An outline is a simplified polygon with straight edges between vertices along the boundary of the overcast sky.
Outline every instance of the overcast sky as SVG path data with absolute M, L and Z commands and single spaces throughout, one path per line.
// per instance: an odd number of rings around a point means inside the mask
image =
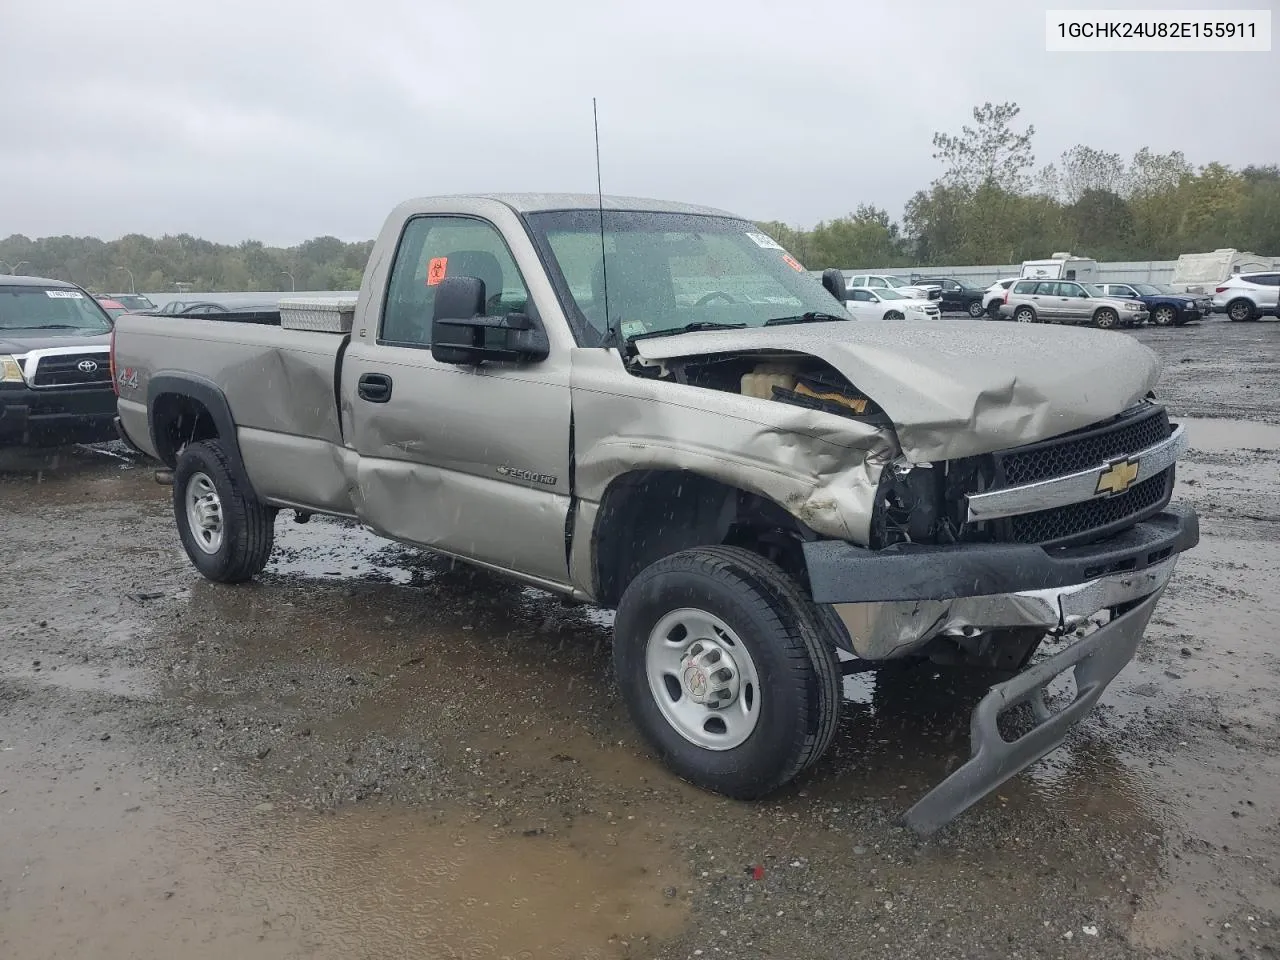
M 595 190 L 590 97 L 599 97 L 605 191 L 708 203 L 751 217 L 807 225 L 873 202 L 899 218 L 908 196 L 938 175 L 930 138 L 937 129 L 958 130 L 978 102 L 1015 100 L 1036 129 L 1036 160 L 1043 165 L 1077 142 L 1120 152 L 1182 149 L 1194 164 L 1217 159 L 1235 166 L 1280 162 L 1280 54 L 1049 54 L 1044 51 L 1044 8 L 1128 7 L 1131 3 L 1028 3 L 1023 0 L 808 0 L 647 0 L 622 4 L 572 0 L 112 0 L 0 0 L 0 235 L 187 233 L 225 242 L 253 238 L 284 245 L 323 233 L 356 240 L 374 236 L 393 203 L 414 195 L 495 190 Z M 1163 2 L 1163 8 L 1275 7 L 1278 0 Z

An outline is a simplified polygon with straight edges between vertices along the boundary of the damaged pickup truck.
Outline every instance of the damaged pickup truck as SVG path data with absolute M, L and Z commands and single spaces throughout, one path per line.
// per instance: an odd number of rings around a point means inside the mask
M 1062 327 L 858 322 L 842 308 L 843 280 L 832 270 L 820 282 L 754 224 L 718 210 L 641 199 L 557 195 L 500 195 L 410 200 L 391 213 L 372 252 L 359 296 L 324 330 L 278 314 L 119 318 L 111 349 L 122 437 L 172 468 L 174 516 L 187 556 L 206 578 L 241 583 L 265 568 L 279 510 L 353 518 L 385 537 L 437 551 L 615 611 L 614 659 L 620 691 L 645 738 L 680 777 L 735 798 L 755 799 L 779 788 L 821 757 L 835 732 L 843 673 L 910 659 L 1004 670 L 972 714 L 972 757 L 906 812 L 907 824 L 928 834 L 1060 744 L 1134 654 L 1179 555 L 1199 541 L 1196 514 L 1170 503 L 1185 435 L 1154 397 L 1156 356 L 1133 340 Z M 1020 735 L 1007 742 L 996 720 L 1014 707 L 1023 715 Z M 1048 684 L 1073 670 L 1075 699 L 1044 696 Z

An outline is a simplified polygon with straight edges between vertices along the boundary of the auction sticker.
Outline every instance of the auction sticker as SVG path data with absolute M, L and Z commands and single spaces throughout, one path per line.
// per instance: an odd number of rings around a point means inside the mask
M 760 247 L 766 249 L 770 249 L 783 250 L 782 246 L 767 235 L 759 232 L 747 232 L 745 235 Z
M 83 295 L 79 291 L 69 290 L 46 290 L 45 293 L 49 298 L 62 299 L 83 299 Z
M 427 270 L 426 285 L 431 286 L 440 284 L 445 278 L 447 274 L 447 257 L 436 257 L 430 259 Z

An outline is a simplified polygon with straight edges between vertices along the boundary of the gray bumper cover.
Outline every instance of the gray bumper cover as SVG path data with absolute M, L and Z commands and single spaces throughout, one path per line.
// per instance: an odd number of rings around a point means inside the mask
M 1082 640 L 1004 682 L 994 685 L 973 711 L 971 722 L 971 759 L 909 809 L 903 821 L 915 831 L 926 836 L 959 815 L 985 795 L 1059 746 L 1074 726 L 1090 712 L 1108 685 L 1133 657 L 1162 592 L 1164 587 Z M 1024 702 L 1031 702 L 1039 723 L 1012 743 L 1003 740 L 996 722 L 1003 711 Z M 1074 670 L 1077 693 L 1073 703 L 1051 716 L 1044 705 L 1044 689 L 1067 670 Z

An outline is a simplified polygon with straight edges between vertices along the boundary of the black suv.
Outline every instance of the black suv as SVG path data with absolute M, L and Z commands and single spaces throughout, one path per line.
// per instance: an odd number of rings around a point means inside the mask
M 984 289 L 953 278 L 912 277 L 911 284 L 916 285 L 936 286 L 940 288 L 939 304 L 941 312 L 964 312 L 974 319 L 982 317 L 984 310 L 983 305 Z
M 52 446 L 67 443 L 101 442 L 115 438 L 116 397 L 113 389 L 109 350 L 113 321 L 92 296 L 72 283 L 32 277 L 0 275 L 0 446 Z

